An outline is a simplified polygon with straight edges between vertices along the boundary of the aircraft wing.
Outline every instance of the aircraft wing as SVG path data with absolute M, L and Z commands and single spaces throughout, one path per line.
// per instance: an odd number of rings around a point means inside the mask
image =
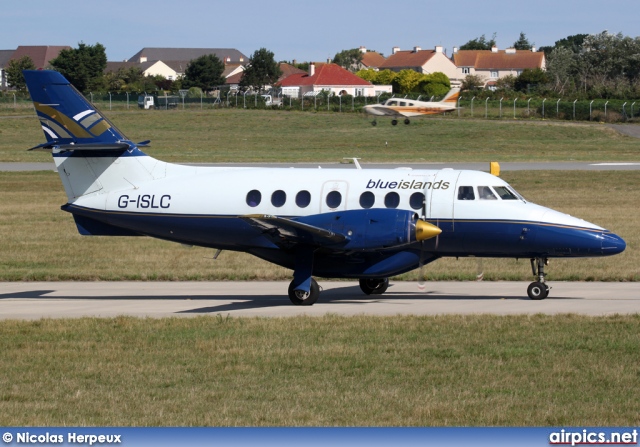
M 318 246 L 336 245 L 346 241 L 347 237 L 342 234 L 333 232 L 329 230 L 289 219 L 271 215 L 248 215 L 239 217 L 259 230 L 275 244 L 284 248 L 289 248 L 294 245 L 301 243 Z
M 381 116 L 403 117 L 408 116 L 403 113 L 390 107 L 384 106 L 369 106 L 370 113 L 374 115 Z

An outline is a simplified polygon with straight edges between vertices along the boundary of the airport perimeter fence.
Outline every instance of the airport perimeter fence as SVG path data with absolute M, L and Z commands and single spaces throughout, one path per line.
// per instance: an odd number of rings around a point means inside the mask
M 450 118 L 499 119 L 538 119 L 606 122 L 640 122 L 640 100 L 574 100 L 561 98 L 499 99 L 490 98 L 479 99 L 469 94 L 463 94 L 458 102 L 458 109 L 439 115 Z M 418 95 L 397 95 L 383 94 L 376 97 L 330 96 L 323 93 L 301 99 L 285 96 L 272 96 L 270 105 L 262 95 L 224 92 L 218 96 L 184 97 L 177 95 L 154 95 L 156 103 L 155 111 L 228 108 L 245 109 L 269 109 L 318 112 L 351 113 L 361 113 L 366 105 L 379 103 L 393 96 L 397 98 L 418 99 Z M 106 111 L 139 110 L 138 103 L 139 92 L 119 93 L 95 93 L 91 92 L 84 96 L 99 108 Z M 3 92 L 0 96 L 0 109 L 9 113 L 29 113 L 33 106 L 27 94 L 18 92 Z M 427 101 L 440 99 L 421 96 L 420 100 Z

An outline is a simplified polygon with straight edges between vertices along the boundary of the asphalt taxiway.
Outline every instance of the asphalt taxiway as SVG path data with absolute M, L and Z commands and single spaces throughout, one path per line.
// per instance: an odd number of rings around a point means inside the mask
M 541 301 L 530 300 L 526 295 L 527 282 L 427 282 L 422 290 L 416 282 L 393 282 L 385 294 L 367 296 L 360 291 L 357 283 L 349 281 L 321 281 L 322 294 L 314 306 L 293 306 L 286 295 L 288 282 L 42 282 L 0 283 L 0 319 L 30 320 L 48 318 L 111 317 L 122 315 L 140 317 L 190 317 L 202 315 L 218 315 L 238 317 L 288 317 L 301 315 L 318 316 L 333 314 L 349 316 L 358 315 L 399 315 L 484 314 L 503 315 L 526 314 L 577 314 L 593 316 L 640 313 L 640 287 L 639 283 L 583 282 L 549 282 L 552 288 L 548 298 Z

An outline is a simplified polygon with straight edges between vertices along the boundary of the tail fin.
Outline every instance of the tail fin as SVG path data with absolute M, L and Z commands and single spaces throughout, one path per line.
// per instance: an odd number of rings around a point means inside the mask
M 34 70 L 23 71 L 27 86 L 42 126 L 47 142 L 35 148 L 47 149 L 55 147 L 65 149 L 76 149 L 99 150 L 108 150 L 127 149 L 131 144 L 125 136 L 103 115 L 78 92 L 63 75 L 56 71 Z
M 452 88 L 447 94 L 440 102 L 442 103 L 449 104 L 456 104 L 459 98 L 460 92 L 460 88 Z
M 147 156 L 76 90 L 64 76 L 54 71 L 42 71 L 24 70 L 24 76 L 47 142 L 31 149 L 51 150 L 57 168 L 69 200 L 73 202 L 84 196 L 101 194 L 117 189 L 134 187 L 142 182 L 165 176 L 165 164 Z M 149 142 L 137 143 L 145 146 Z

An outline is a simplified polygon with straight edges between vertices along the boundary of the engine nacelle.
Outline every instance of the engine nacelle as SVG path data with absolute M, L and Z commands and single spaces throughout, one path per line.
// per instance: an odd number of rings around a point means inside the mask
M 433 237 L 440 233 L 440 229 L 428 223 L 418 219 L 417 214 L 411 211 L 403 210 L 375 208 L 371 209 L 340 211 L 296 218 L 293 220 L 331 231 L 345 236 L 346 240 L 340 243 L 343 248 L 349 250 L 377 250 L 402 246 Z

